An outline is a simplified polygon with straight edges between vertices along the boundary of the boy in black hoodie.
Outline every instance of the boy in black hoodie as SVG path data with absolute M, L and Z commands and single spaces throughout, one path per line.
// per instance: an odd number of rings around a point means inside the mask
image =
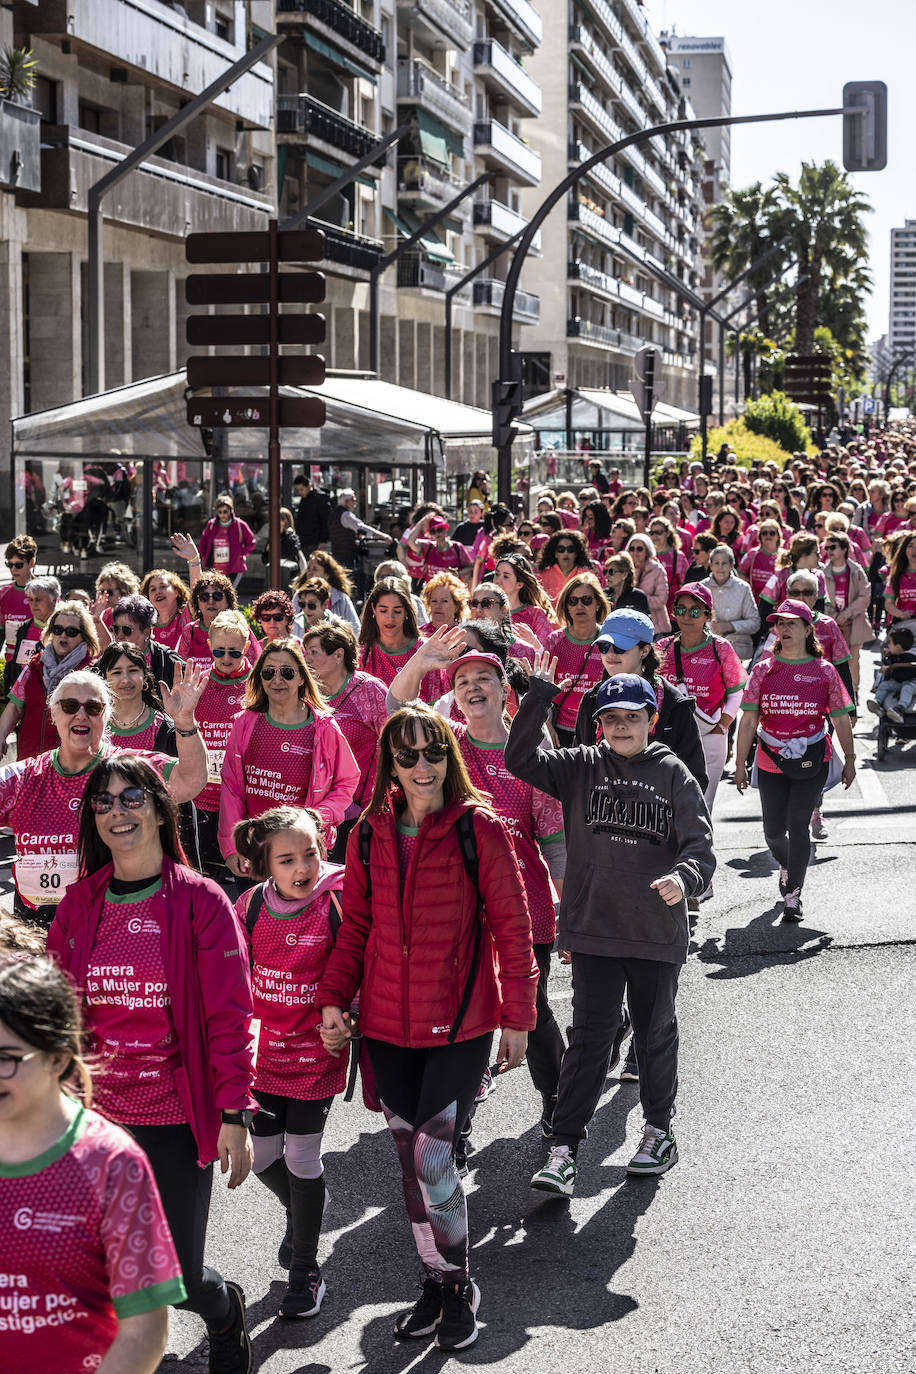
M 626 1168 L 633 1175 L 660 1175 L 677 1161 L 677 1147 L 670 1128 L 676 1094 L 678 1034 L 674 1007 L 678 976 L 688 950 L 687 898 L 706 890 L 715 869 L 711 823 L 699 784 L 666 746 L 648 741 L 657 707 L 653 687 L 639 676 L 622 673 L 600 687 L 595 712 L 604 736 L 602 743 L 549 752 L 539 748 L 543 726 L 558 688 L 553 684 L 557 661 L 544 654 L 536 659 L 529 687 L 511 727 L 504 761 L 511 772 L 562 802 L 569 862 L 559 913 L 558 946 L 571 956 L 573 980 L 573 1022 L 561 1072 L 548 1162 L 531 1180 L 535 1189 L 570 1196 L 575 1186 L 577 1150 L 603 1091 L 626 989 L 640 1069 L 640 1095 L 645 1117 L 642 1142 Z

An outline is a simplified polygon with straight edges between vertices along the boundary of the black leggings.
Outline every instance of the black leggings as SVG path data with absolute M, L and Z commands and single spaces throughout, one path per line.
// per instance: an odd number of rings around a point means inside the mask
M 813 778 L 792 779 L 780 772 L 770 772 L 758 767 L 758 788 L 761 800 L 765 836 L 768 847 L 781 868 L 787 869 L 787 890 L 792 891 L 802 890 L 810 855 L 809 822 L 825 786 L 828 770 L 826 762 Z
M 124 1127 L 137 1141 L 147 1155 L 160 1193 L 164 1213 L 170 1229 L 188 1296 L 176 1306 L 196 1313 L 203 1318 L 209 1330 L 224 1330 L 232 1321 L 233 1311 L 223 1277 L 215 1270 L 204 1265 L 204 1251 L 212 1184 L 213 1164 L 201 1169 L 197 1162 L 197 1146 L 188 1124 L 175 1125 L 128 1125 Z

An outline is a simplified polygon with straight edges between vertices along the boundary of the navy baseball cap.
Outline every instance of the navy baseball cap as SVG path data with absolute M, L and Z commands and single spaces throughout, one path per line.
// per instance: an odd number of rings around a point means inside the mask
M 637 710 L 648 708 L 651 717 L 658 711 L 655 691 L 651 684 L 637 674 L 620 674 L 610 678 L 599 687 L 593 719 L 597 719 L 603 712 L 613 709 Z
M 652 644 L 655 632 L 653 622 L 646 614 L 633 610 L 622 609 L 613 612 L 607 617 L 601 626 L 596 643 L 599 652 L 606 652 L 611 643 L 624 650 L 629 650 L 640 644 Z

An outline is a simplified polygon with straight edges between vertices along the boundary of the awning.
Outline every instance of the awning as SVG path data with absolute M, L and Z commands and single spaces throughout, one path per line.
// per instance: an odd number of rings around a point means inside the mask
M 336 179 L 343 172 L 348 169 L 342 164 L 338 163 L 307 148 L 306 153 L 306 161 L 308 165 Z M 363 186 L 375 190 L 375 182 L 359 173 L 354 180 Z
M 448 131 L 442 123 L 419 108 L 415 111 L 417 120 L 422 154 L 446 168 L 450 166 L 450 154 L 448 140 Z
M 306 45 L 322 55 L 335 65 L 362 79 L 377 84 L 377 78 L 375 74 L 350 58 L 335 46 L 306 31 L 304 36 Z
M 432 230 L 427 230 L 419 240 L 417 246 L 430 261 L 447 264 L 455 261 L 454 255 Z M 396 213 L 383 206 L 386 215 L 394 221 L 402 235 L 407 238 L 418 230 L 422 222 L 420 218 L 411 211 L 402 207 Z

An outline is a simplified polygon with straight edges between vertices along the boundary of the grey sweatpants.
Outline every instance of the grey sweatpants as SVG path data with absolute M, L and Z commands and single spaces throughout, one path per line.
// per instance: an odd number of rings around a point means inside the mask
M 677 1088 L 678 1029 L 675 1012 L 675 998 L 681 965 L 646 959 L 629 959 L 572 953 L 573 1021 L 561 1068 L 557 1102 L 553 1115 L 553 1143 L 576 1150 L 604 1090 L 613 1041 L 621 1022 L 623 995 L 626 990 L 638 1061 L 640 1096 L 646 1122 L 666 1130 L 673 1114 Z

